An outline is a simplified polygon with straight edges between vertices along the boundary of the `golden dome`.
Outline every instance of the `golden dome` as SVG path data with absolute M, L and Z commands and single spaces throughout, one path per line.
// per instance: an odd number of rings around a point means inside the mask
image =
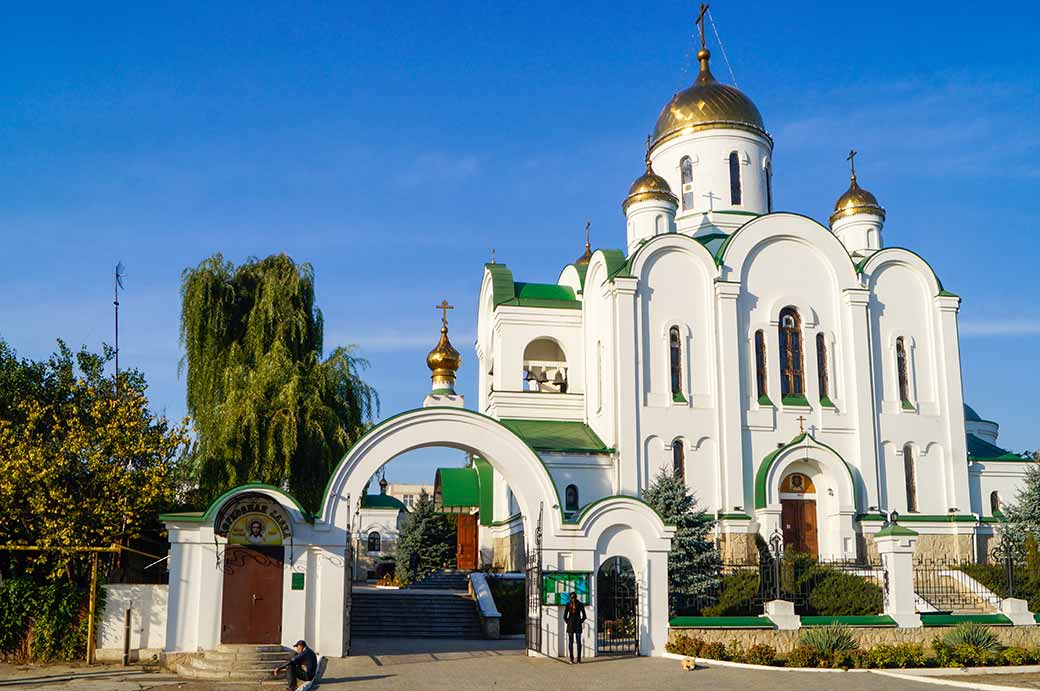
M 663 109 L 656 123 L 652 137 L 652 146 L 688 130 L 693 131 L 715 128 L 726 128 L 749 129 L 768 137 L 759 110 L 745 94 L 735 87 L 718 82 L 709 70 L 710 51 L 702 48 L 697 55 L 700 65 L 700 71 L 693 85 L 684 91 L 677 93 Z
M 678 202 L 667 181 L 653 172 L 649 158 L 646 158 L 646 172 L 634 181 L 622 206 L 625 211 L 630 204 L 651 199 L 660 199 L 670 201 L 677 204 Z
M 849 189 L 837 199 L 834 211 L 830 217 L 830 224 L 833 225 L 835 221 L 842 217 L 864 213 L 880 216 L 883 221 L 885 217 L 885 211 L 879 204 L 875 196 L 858 185 L 856 176 L 853 172 Z
M 451 344 L 448 338 L 448 330 L 446 318 L 443 318 L 440 339 L 434 349 L 429 352 L 426 362 L 432 373 L 433 390 L 444 389 L 453 390 L 455 379 L 455 374 L 461 365 L 461 357 L 459 353 Z

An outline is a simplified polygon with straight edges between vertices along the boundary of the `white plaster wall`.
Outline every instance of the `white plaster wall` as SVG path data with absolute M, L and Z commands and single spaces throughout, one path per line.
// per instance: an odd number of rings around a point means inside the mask
M 585 360 L 588 364 L 587 369 L 585 405 L 587 422 L 608 447 L 615 447 L 617 442 L 617 417 L 615 403 L 616 381 L 619 371 L 616 361 L 613 312 L 613 293 L 607 279 L 607 267 L 602 254 L 596 252 L 587 271 L 583 305 L 584 345 Z
M 544 462 L 559 492 L 558 503 L 559 507 L 565 507 L 566 487 L 571 484 L 577 485 L 579 492 L 579 510 L 599 499 L 615 495 L 614 478 L 614 460 L 611 456 L 603 454 L 592 455 L 584 454 L 540 453 L 540 456 Z
M 148 584 L 107 584 L 102 586 L 105 592 L 105 605 L 97 622 L 97 656 L 100 661 L 121 659 L 125 632 L 126 609 L 131 609 L 130 648 L 134 660 L 148 657 L 165 649 L 169 589 L 168 585 Z
M 974 462 L 969 467 L 969 480 L 971 500 L 971 511 L 981 516 L 992 517 L 990 505 L 990 493 L 997 491 L 1002 505 L 1013 503 L 1022 487 L 1029 464 L 1025 463 L 999 462 Z

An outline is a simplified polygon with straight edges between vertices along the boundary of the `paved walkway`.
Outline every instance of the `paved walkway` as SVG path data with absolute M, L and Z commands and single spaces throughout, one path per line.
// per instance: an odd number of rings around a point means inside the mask
M 484 691 L 488 689 L 545 691 L 555 689 L 604 691 L 615 689 L 665 691 L 672 689 L 705 689 L 709 691 L 755 691 L 777 689 L 807 691 L 878 691 L 930 691 L 940 687 L 865 673 L 808 673 L 747 670 L 717 667 L 685 672 L 678 661 L 658 658 L 636 658 L 594 661 L 575 666 L 552 660 L 527 657 L 520 641 L 456 641 L 414 640 L 355 641 L 356 657 L 330 659 L 319 691 L 417 690 L 428 691 Z M 45 689 L 85 691 L 243 691 L 260 688 L 257 683 L 239 684 L 195 682 L 159 673 L 96 666 L 89 669 L 40 668 L 34 669 L 0 669 L 0 689 Z M 266 691 L 285 687 L 268 682 L 262 687 Z

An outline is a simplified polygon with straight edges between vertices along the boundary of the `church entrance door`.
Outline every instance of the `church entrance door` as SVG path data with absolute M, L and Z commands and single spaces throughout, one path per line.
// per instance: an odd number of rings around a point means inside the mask
M 800 473 L 792 473 L 782 480 L 780 490 L 782 512 L 781 519 L 784 547 L 785 551 L 809 554 L 818 556 L 817 516 L 814 484 L 810 478 Z
M 280 546 L 249 546 L 227 545 L 224 556 L 223 597 L 221 623 L 221 644 L 276 644 L 281 642 L 282 597 L 284 548 Z
M 478 543 L 477 516 L 472 514 L 457 514 L 457 568 L 461 570 L 477 570 L 477 547 Z

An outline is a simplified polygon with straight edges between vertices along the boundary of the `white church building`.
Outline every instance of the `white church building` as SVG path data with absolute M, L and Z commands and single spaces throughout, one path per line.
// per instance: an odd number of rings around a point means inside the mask
M 474 357 L 461 372 L 478 380 L 478 397 L 467 410 L 453 388 L 462 358 L 449 342 L 445 319 L 440 342 L 428 358 L 434 384 L 424 406 L 387 418 L 360 440 L 333 471 L 321 509 L 312 515 L 276 487 L 246 486 L 231 491 L 201 513 L 164 515 L 171 543 L 167 650 L 210 650 L 222 642 L 291 642 L 304 637 L 326 655 L 349 651 L 350 560 L 368 480 L 393 458 L 418 448 L 449 445 L 474 456 L 473 475 L 443 474 L 468 487 L 436 485 L 435 495 L 453 510 L 479 512 L 479 559 L 500 569 L 593 574 L 615 557 L 630 562 L 638 585 L 639 653 L 662 653 L 668 632 L 667 555 L 674 531 L 640 497 L 661 469 L 681 474 L 701 505 L 717 519 L 717 536 L 725 561 L 752 562 L 762 541 L 781 534 L 785 548 L 841 559 L 875 558 L 873 537 L 892 510 L 919 535 L 918 552 L 982 560 L 1002 501 L 1012 499 L 1029 460 L 998 447 L 997 427 L 964 405 L 958 327 L 959 297 L 946 289 L 927 261 L 911 249 L 885 243 L 886 210 L 855 176 L 838 198 L 824 225 L 807 215 L 773 210 L 773 139 L 751 98 L 714 78 L 703 46 L 696 82 L 663 105 L 638 177 L 620 201 L 624 219 L 614 235 L 618 249 L 591 249 L 561 270 L 555 284 L 523 282 L 503 262 L 484 265 Z M 258 569 L 269 575 L 268 619 L 242 620 L 228 602 L 258 607 L 239 586 L 258 581 Z M 539 620 L 553 635 L 536 643 L 547 654 L 562 654 L 558 607 L 539 607 Z M 910 232 L 888 231 L 901 242 Z

